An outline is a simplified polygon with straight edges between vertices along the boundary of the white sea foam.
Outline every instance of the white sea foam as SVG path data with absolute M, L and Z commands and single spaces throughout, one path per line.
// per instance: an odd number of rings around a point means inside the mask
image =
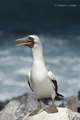
M 28 75 L 26 74 L 31 71 L 30 70 L 29 68 L 25 69 L 27 68 L 23 68 L 16 70 L 15 73 L 16 74 Z
M 10 56 L 6 56 L 8 57 L 1 57 L 0 61 L 4 62 L 5 61 L 9 61 L 13 60 L 14 57 Z
M 73 83 L 73 85 L 77 84 L 77 79 L 73 78 L 72 81 L 70 78 L 67 83 L 70 85 L 72 85 Z
M 9 51 L 7 50 L 0 50 L 0 55 L 9 55 Z
M 32 58 L 28 57 L 22 57 L 24 56 L 20 57 L 20 60 L 28 62 L 32 62 Z
M 3 85 L 10 86 L 15 86 L 24 87 L 28 87 L 28 86 L 27 82 L 19 81 L 11 80 L 7 79 L 9 80 L 4 80 L 6 81 L 2 82 Z
M 53 57 L 52 59 L 46 58 L 46 60 L 45 58 L 46 62 L 58 64 L 63 63 L 74 64 L 79 63 L 80 65 L 80 57 L 73 57 L 73 58 L 68 56 L 64 57 L 66 56 L 61 57 L 59 56 L 57 57 Z
M 3 72 L 0 72 L 0 81 L 2 81 L 4 74 Z
M 5 61 L 16 60 L 29 61 L 31 62 L 33 60 L 29 57 L 17 56 L 4 56 L 6 57 L 1 57 L 0 61 Z

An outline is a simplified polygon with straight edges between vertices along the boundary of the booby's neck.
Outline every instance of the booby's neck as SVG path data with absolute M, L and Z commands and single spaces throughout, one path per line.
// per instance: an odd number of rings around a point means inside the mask
M 37 45 L 36 44 L 34 48 L 32 48 L 33 59 L 33 62 L 32 67 L 34 68 L 38 68 L 38 69 L 42 67 L 45 68 L 45 64 L 43 56 L 43 49 L 41 44 Z

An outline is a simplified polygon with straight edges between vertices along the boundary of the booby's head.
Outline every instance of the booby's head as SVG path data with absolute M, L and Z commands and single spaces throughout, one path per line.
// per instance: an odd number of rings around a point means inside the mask
M 36 47 L 36 45 L 41 44 L 39 37 L 35 35 L 29 35 L 29 36 L 19 39 L 15 40 L 18 41 L 25 41 L 25 43 L 18 44 L 15 46 L 27 46 L 31 48 Z

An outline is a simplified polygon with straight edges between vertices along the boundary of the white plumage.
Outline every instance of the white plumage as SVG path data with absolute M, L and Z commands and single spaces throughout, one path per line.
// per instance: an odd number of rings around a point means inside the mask
M 28 80 L 30 84 L 31 89 L 33 90 L 37 98 L 44 98 L 51 97 L 52 99 L 55 98 L 56 94 L 55 89 L 55 87 L 51 80 L 55 80 L 54 74 L 50 71 L 47 70 L 45 64 L 43 56 L 43 51 L 41 42 L 39 38 L 39 37 L 31 35 L 29 37 L 35 38 L 34 39 L 34 43 L 35 41 L 34 47 L 32 49 L 33 59 L 32 68 L 30 73 L 28 73 Z
M 41 42 L 38 36 L 34 35 L 28 35 L 30 36 L 20 39 L 15 40 L 18 41 L 27 41 L 27 42 L 20 44 L 16 45 L 19 46 L 25 45 L 31 48 L 32 50 L 33 57 L 32 68 L 30 72 L 28 74 L 28 83 L 30 87 L 35 94 L 38 100 L 38 109 L 34 111 L 29 115 L 34 115 L 38 113 L 38 112 L 41 108 L 40 101 L 40 97 L 41 99 L 44 98 L 50 98 L 51 96 L 52 100 L 52 106 L 47 108 L 45 108 L 45 111 L 49 113 L 51 113 L 58 112 L 58 111 L 54 104 L 54 99 L 57 98 L 59 99 L 57 100 L 60 100 L 59 97 L 64 97 L 56 91 L 58 91 L 58 89 L 57 82 L 54 75 L 51 71 L 48 71 L 45 65 L 44 59 L 43 56 L 43 50 Z

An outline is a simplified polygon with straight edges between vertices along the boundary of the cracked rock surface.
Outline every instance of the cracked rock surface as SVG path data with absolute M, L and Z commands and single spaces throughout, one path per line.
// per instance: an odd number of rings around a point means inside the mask
M 36 98 L 34 94 L 25 94 L 21 96 L 11 100 L 2 110 L 0 113 L 0 120 L 80 120 L 80 113 L 71 111 L 70 109 L 61 107 L 58 107 L 58 113 L 49 114 L 42 109 L 40 113 L 34 116 L 30 117 L 28 115 L 29 113 L 37 108 L 37 102 Z M 44 104 L 42 104 L 42 107 L 46 107 L 46 105 Z M 69 103 L 68 105 L 70 105 Z

